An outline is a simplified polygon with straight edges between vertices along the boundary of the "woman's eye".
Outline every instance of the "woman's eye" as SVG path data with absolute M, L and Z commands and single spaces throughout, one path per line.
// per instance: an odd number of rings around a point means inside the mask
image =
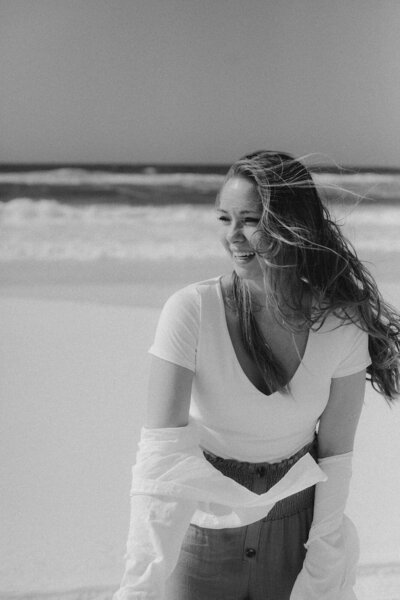
M 256 225 L 258 224 L 260 219 L 259 218 L 251 217 L 244 217 L 242 221 L 242 225 Z M 223 216 L 218 216 L 217 219 L 218 220 L 225 224 L 230 223 L 230 218 L 222 215 Z

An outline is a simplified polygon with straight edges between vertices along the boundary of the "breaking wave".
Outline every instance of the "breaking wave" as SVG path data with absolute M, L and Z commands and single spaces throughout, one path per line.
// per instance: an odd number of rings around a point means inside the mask
M 224 252 L 218 240 L 217 224 L 212 206 L 185 204 L 158 206 L 151 205 L 103 204 L 91 204 L 81 205 L 62 203 L 54 199 L 34 199 L 27 197 L 0 203 L 0 261 L 20 260 L 55 261 L 65 260 L 90 261 L 106 258 L 130 261 L 140 258 L 152 260 L 169 259 L 191 259 L 223 256 Z M 358 205 L 343 205 L 332 208 L 338 221 L 342 224 L 346 235 L 355 245 L 358 251 L 400 252 L 400 246 L 400 205 L 380 205 L 366 202 Z

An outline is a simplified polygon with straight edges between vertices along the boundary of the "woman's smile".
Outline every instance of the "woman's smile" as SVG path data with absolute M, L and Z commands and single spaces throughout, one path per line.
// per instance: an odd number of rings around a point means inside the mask
M 255 252 L 251 251 L 246 251 L 231 249 L 231 253 L 234 260 L 240 264 L 247 264 L 254 259 L 256 255 Z

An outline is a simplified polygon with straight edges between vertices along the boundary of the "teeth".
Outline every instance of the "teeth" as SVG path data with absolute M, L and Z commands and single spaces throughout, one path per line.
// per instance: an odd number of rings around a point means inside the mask
M 251 253 L 252 252 L 248 253 L 234 253 L 234 257 L 235 256 L 239 258 L 245 258 L 250 257 L 255 255 L 255 253 Z

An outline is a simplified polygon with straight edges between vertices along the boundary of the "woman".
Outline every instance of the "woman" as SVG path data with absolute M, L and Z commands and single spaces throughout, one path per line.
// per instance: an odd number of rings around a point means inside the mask
M 390 402 L 399 393 L 400 316 L 382 300 L 375 283 L 322 204 L 311 176 L 303 164 L 284 153 L 260 151 L 243 157 L 230 168 L 215 204 L 222 242 L 233 262 L 233 273 L 188 286 L 171 297 L 163 308 L 153 347 L 146 419 L 133 472 L 130 528 L 125 576 L 115 599 L 222 600 L 352 600 L 358 549 L 354 526 L 344 514 L 350 479 L 353 444 L 364 396 L 366 373 L 373 386 Z

